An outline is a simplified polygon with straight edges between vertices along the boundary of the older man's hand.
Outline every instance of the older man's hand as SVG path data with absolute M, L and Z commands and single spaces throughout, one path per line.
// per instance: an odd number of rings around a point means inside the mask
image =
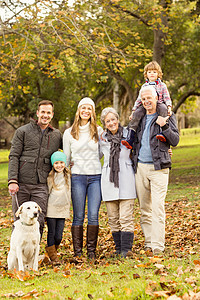
M 156 123 L 162 127 L 163 126 L 164 126 L 169 118 L 169 116 L 165 117 L 159 116 L 158 117 L 156 121 Z

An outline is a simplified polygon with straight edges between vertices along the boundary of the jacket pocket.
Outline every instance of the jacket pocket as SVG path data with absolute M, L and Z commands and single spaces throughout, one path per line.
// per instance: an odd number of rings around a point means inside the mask
M 24 168 L 24 167 L 29 165 L 30 164 L 36 163 L 35 162 L 35 158 L 25 157 L 20 157 L 20 161 L 19 159 L 20 163 L 19 167 L 20 169 L 20 170 Z M 32 168 L 32 165 L 29 166 Z
M 46 164 L 50 164 L 50 159 L 48 158 L 44 158 L 44 163 Z
M 165 151 L 164 149 L 160 149 L 160 156 L 161 164 L 171 163 L 171 159 L 167 148 Z

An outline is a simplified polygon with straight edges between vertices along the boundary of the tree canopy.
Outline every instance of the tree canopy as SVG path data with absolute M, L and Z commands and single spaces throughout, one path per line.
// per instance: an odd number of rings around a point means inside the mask
M 200 6 L 199 1 L 143 0 L 134 1 L 122 0 L 96 0 L 74 1 L 72 6 L 66 1 L 37 0 L 22 2 L 14 0 L 3 2 L 4 8 L 9 12 L 6 17 L 1 19 L 0 39 L 1 49 L 0 90 L 0 113 L 4 116 L 14 115 L 21 116 L 26 123 L 31 115 L 33 116 L 39 100 L 46 99 L 54 100 L 55 106 L 55 121 L 68 119 L 72 121 L 78 101 L 86 95 L 92 97 L 97 105 L 97 113 L 104 105 L 113 105 L 113 92 L 117 84 L 119 88 L 119 109 L 124 121 L 128 121 L 128 115 L 137 97 L 138 92 L 144 80 L 143 71 L 145 64 L 152 60 L 156 60 L 161 66 L 164 74 L 163 79 L 167 85 L 173 101 L 174 112 L 188 99 L 194 102 L 196 96 L 200 96 L 200 81 L 199 76 L 200 58 L 200 31 L 199 20 Z

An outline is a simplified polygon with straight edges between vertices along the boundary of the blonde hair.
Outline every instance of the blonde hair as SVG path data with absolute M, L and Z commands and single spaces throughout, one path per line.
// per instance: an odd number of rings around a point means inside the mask
M 153 61 L 149 63 L 144 67 L 144 78 L 147 79 L 147 71 L 152 70 L 156 70 L 158 74 L 158 76 L 161 80 L 162 78 L 162 74 L 163 76 L 162 70 L 160 66 L 156 61 Z
M 53 167 L 48 176 L 47 181 L 48 186 L 49 190 L 49 192 L 53 189 L 51 188 L 58 189 L 58 187 L 55 183 L 55 182 L 54 178 L 56 173 L 57 173 L 54 168 L 55 167 Z M 66 166 L 63 171 L 64 176 L 67 187 L 69 190 L 70 185 L 70 181 L 69 180 L 71 173 L 70 171 Z
M 94 139 L 96 143 L 97 141 L 98 143 L 98 133 L 96 121 L 96 116 L 94 108 L 92 106 L 92 111 L 90 121 L 90 133 L 91 139 Z M 82 107 L 79 107 L 75 115 L 74 123 L 72 124 L 71 135 L 72 135 L 74 139 L 78 140 L 79 138 L 79 127 L 81 123 L 80 112 L 80 108 Z

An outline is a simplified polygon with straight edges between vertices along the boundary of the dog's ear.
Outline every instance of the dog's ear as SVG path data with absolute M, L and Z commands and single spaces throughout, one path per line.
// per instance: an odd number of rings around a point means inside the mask
M 19 217 L 19 215 L 22 211 L 23 207 L 22 208 L 22 204 L 18 209 L 16 213 L 15 214 L 16 217 Z
M 41 214 L 42 210 L 41 207 L 38 205 L 38 210 Z

